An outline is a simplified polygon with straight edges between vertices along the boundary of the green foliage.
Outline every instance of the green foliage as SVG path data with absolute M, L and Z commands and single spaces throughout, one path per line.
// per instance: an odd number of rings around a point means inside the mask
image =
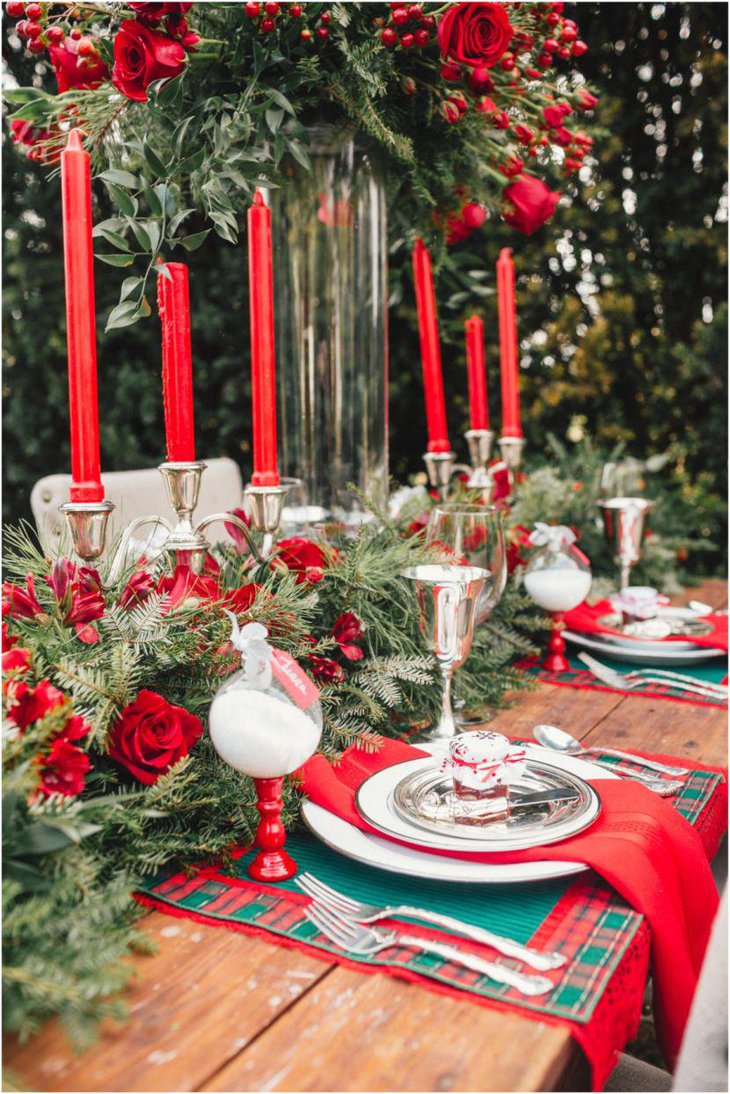
M 5 725 L 3 810 L 6 990 L 6 1026 L 26 1036 L 51 1014 L 59 1011 L 79 1044 L 91 1036 L 95 1022 L 106 1014 L 121 1014 L 117 993 L 128 976 L 123 958 L 139 941 L 131 892 L 141 878 L 174 861 L 186 867 L 213 857 L 225 859 L 233 847 L 250 845 L 258 820 L 253 782 L 221 761 L 205 733 L 190 752 L 151 785 L 143 785 L 107 755 L 109 735 L 123 709 L 144 687 L 205 720 L 214 692 L 237 664 L 226 645 L 231 623 L 222 610 L 226 594 L 256 578 L 260 590 L 241 620 L 264 622 L 275 645 L 293 654 L 307 667 L 311 653 L 337 661 L 342 679 L 321 688 L 325 722 L 321 751 L 333 757 L 352 744 L 376 749 L 383 735 L 397 735 L 436 712 L 440 690 L 432 660 L 424 650 L 412 588 L 398 576 L 404 567 L 427 556 L 419 538 L 403 539 L 393 525 L 365 525 L 354 542 L 336 534 L 326 545 L 328 564 L 318 584 L 299 583 L 286 568 L 265 565 L 252 572 L 247 559 L 224 547 L 216 552 L 221 581 L 212 601 L 193 587 L 179 604 L 155 593 L 132 611 L 118 604 L 129 574 L 104 589 L 107 610 L 96 623 L 99 641 L 83 643 L 63 621 L 64 614 L 46 580 L 51 568 L 25 528 L 6 533 L 5 577 L 15 583 L 32 573 L 42 613 L 32 618 L 9 618 L 11 634 L 31 653 L 31 685 L 45 678 L 64 692 L 92 728 L 82 742 L 93 765 L 79 798 L 39 797 L 37 758 L 45 755 L 69 716 L 68 706 L 53 709 L 21 733 L 10 719 Z M 525 686 L 525 680 L 510 666 L 516 654 L 533 651 L 528 635 L 540 626 L 540 616 L 517 590 L 510 589 L 460 673 L 462 696 L 469 705 L 498 704 L 507 688 Z M 344 611 L 355 612 L 364 625 L 362 660 L 350 661 L 337 648 L 332 629 Z M 286 784 L 284 820 L 288 827 L 298 823 L 297 791 Z M 13 681 L 5 697 L 12 706 Z

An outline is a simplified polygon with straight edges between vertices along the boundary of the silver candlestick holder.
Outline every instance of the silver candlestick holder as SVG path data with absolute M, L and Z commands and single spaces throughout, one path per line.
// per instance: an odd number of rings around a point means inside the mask
M 438 491 L 442 501 L 447 501 L 450 481 L 456 467 L 455 463 L 456 455 L 453 451 L 443 453 L 425 452 L 423 457 L 426 467 L 430 485 Z
M 510 488 L 510 494 L 514 495 L 515 491 L 516 477 L 516 473 L 520 468 L 526 440 L 522 437 L 502 436 L 498 440 L 501 456 L 508 469 Z
M 486 504 L 492 504 L 495 488 L 495 480 L 489 466 L 495 435 L 493 431 L 486 429 L 470 429 L 463 434 L 467 443 L 471 465 L 469 477 L 466 484 L 468 488 L 480 491 L 482 501 Z
M 103 555 L 105 549 L 109 516 L 114 509 L 113 503 L 107 500 L 96 503 L 67 502 L 59 506 L 59 511 L 65 516 L 73 544 L 75 553 L 86 562 L 95 561 Z
M 244 487 L 244 502 L 248 502 L 248 508 L 253 525 L 264 536 L 260 554 L 265 558 L 270 555 L 276 534 L 279 530 L 285 501 L 293 483 L 284 483 L 272 486 L 260 486 L 249 483 Z
M 204 534 L 206 529 L 217 522 L 235 526 L 245 538 L 252 556 L 257 563 L 264 561 L 264 555 L 257 545 L 246 523 L 233 513 L 214 513 L 195 524 L 194 514 L 199 499 L 202 476 L 206 466 L 203 461 L 164 462 L 159 468 L 165 482 L 170 502 L 177 516 L 175 525 L 159 514 L 136 518 L 126 526 L 114 554 L 107 579 L 107 584 L 115 584 L 125 568 L 131 539 L 141 528 L 151 525 L 164 530 L 166 534 L 164 542 L 157 551 L 166 555 L 172 565 L 186 565 L 196 575 L 202 572 L 210 545 Z M 108 518 L 114 507 L 111 502 L 105 501 L 97 504 L 66 503 L 60 507 L 68 522 L 76 554 L 88 563 L 100 558 L 105 552 Z

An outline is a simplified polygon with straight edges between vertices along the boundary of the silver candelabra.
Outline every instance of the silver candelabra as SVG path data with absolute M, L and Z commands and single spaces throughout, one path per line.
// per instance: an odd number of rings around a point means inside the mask
M 243 493 L 249 504 L 253 527 L 263 535 L 262 547 L 258 547 L 246 523 L 233 513 L 215 513 L 195 524 L 194 515 L 199 499 L 202 476 L 207 465 L 203 461 L 163 462 L 158 468 L 165 482 L 170 502 L 177 516 L 175 525 L 160 514 L 138 517 L 126 526 L 112 560 L 107 579 L 110 585 L 117 581 L 125 567 L 131 539 L 145 524 L 165 529 L 166 537 L 161 549 L 174 565 L 187 565 L 195 575 L 202 572 L 210 545 L 204 533 L 211 525 L 219 522 L 232 525 L 241 532 L 256 563 L 264 561 L 271 552 L 280 521 L 288 486 L 256 486 L 248 483 Z M 65 502 L 60 509 L 66 519 L 76 554 L 87 563 L 98 560 L 105 552 L 109 517 L 115 506 L 105 500 L 98 503 Z
M 442 501 L 447 502 L 453 475 L 467 474 L 466 486 L 470 489 L 479 490 L 484 504 L 492 504 L 495 488 L 494 471 L 505 467 L 509 473 L 510 493 L 514 495 L 515 483 L 515 472 L 520 468 L 525 442 L 524 438 L 510 437 L 499 437 L 498 442 L 502 461 L 490 468 L 489 463 L 491 457 L 495 436 L 493 431 L 486 429 L 469 429 L 465 434 L 471 464 L 460 464 L 456 462 L 456 454 L 452 451 L 444 453 L 425 453 L 423 457 L 431 487 L 437 490 Z

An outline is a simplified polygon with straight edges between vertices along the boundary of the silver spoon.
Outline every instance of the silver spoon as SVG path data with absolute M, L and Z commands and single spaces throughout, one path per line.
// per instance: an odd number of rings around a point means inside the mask
M 607 748 L 585 747 L 574 737 L 565 731 L 552 725 L 543 724 L 534 727 L 533 734 L 536 740 L 545 747 L 571 755 L 584 755 L 600 752 L 605 755 L 627 760 L 635 764 L 664 774 L 676 776 L 687 775 L 689 771 L 681 767 L 671 766 L 621 751 Z

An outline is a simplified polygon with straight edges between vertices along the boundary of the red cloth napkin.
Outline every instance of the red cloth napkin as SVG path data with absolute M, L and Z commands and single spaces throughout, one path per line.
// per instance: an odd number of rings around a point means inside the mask
M 619 631 L 599 624 L 601 618 L 612 611 L 609 600 L 602 600 L 590 606 L 585 602 L 565 614 L 564 621 L 567 628 L 575 632 L 605 634 L 620 637 L 627 641 L 635 641 L 640 644 L 642 639 L 633 639 Z M 691 642 L 695 646 L 722 649 L 728 652 L 728 617 L 724 615 L 709 614 L 700 618 L 712 626 L 712 631 L 705 635 L 673 635 L 661 640 L 666 642 L 679 641 Z
M 602 806 L 598 820 L 585 832 L 561 842 L 512 854 L 468 853 L 448 856 L 495 863 L 554 860 L 577 861 L 591 866 L 635 909 L 645 916 L 651 929 L 658 1039 L 669 1068 L 674 1066 L 719 899 L 700 839 L 692 827 L 664 799 L 633 781 L 595 780 Z M 367 777 L 388 766 L 428 754 L 400 741 L 387 740 L 376 753 L 367 753 L 352 746 L 334 767 L 321 755 L 316 755 L 299 771 L 305 793 L 314 802 L 361 829 L 388 839 L 368 824 L 355 809 L 354 792 Z M 439 853 L 413 842 L 393 840 L 430 853 Z

